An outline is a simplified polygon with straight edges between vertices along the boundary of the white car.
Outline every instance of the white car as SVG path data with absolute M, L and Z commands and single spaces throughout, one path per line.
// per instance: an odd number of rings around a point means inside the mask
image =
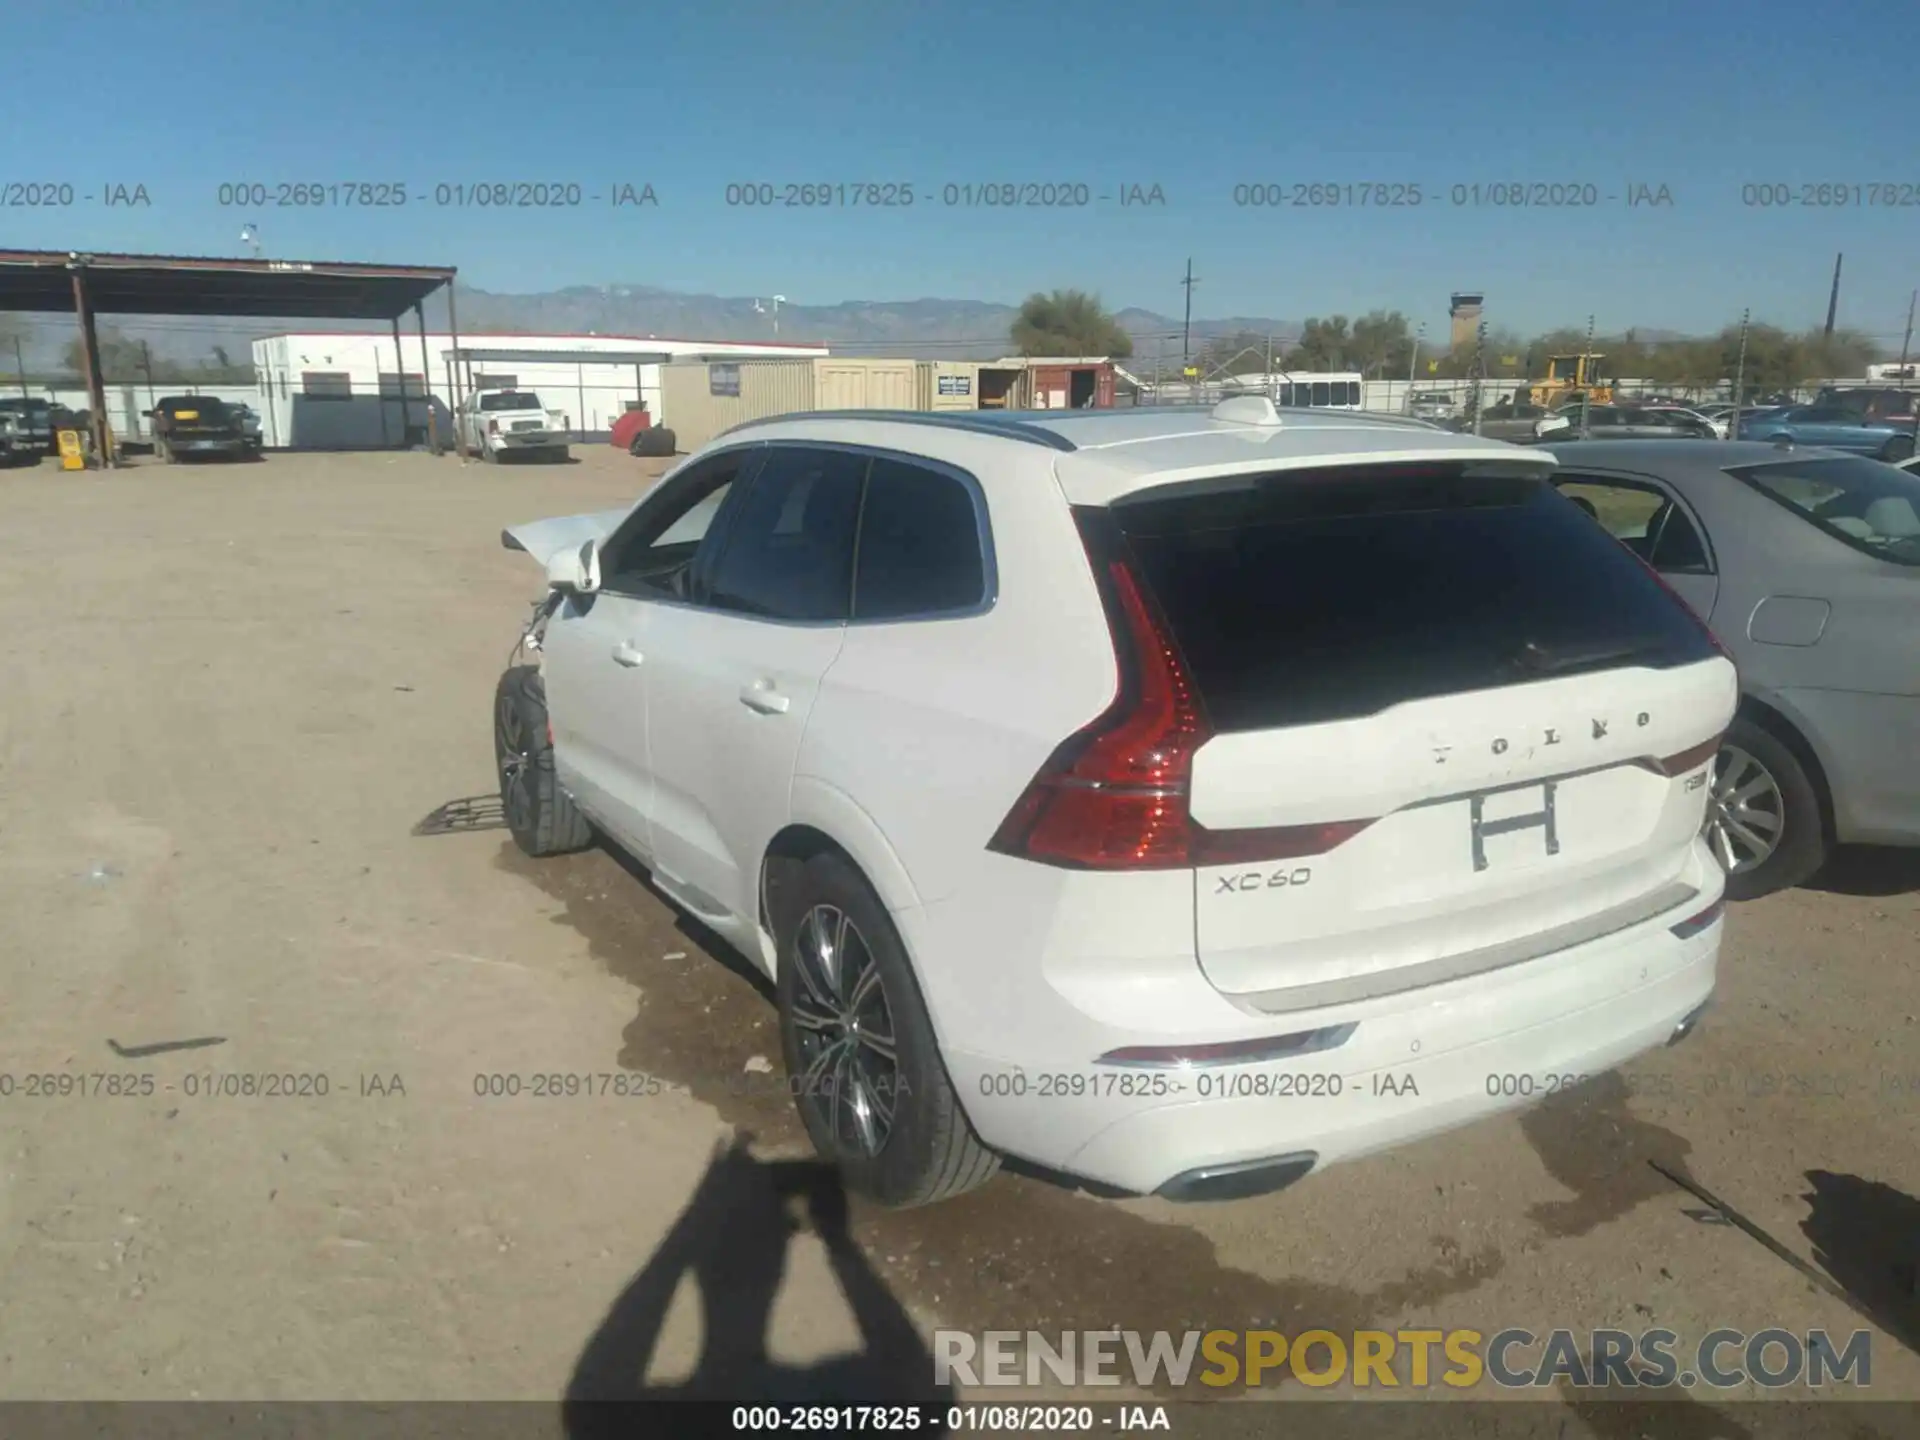
M 506 454 L 529 454 L 552 460 L 565 461 L 569 456 L 567 417 L 561 412 L 547 409 L 536 392 L 516 389 L 482 389 L 465 396 L 454 420 L 464 442 L 485 461 L 496 462 Z
M 736 427 L 681 464 L 630 511 L 534 522 L 501 537 L 545 566 L 550 590 L 526 636 L 539 662 L 508 669 L 497 690 L 496 737 L 503 800 L 514 840 L 536 856 L 584 847 L 597 831 L 638 858 L 664 892 L 774 979 L 789 1082 L 813 1142 L 861 1192 L 895 1206 L 937 1200 L 985 1181 L 1005 1154 L 1124 1191 L 1192 1200 L 1262 1193 L 1325 1165 L 1521 1105 L 1689 1033 L 1714 988 L 1725 878 L 1700 838 L 1713 757 L 1738 697 L 1734 667 L 1701 623 L 1636 558 L 1548 485 L 1552 456 L 1383 415 L 1286 411 L 1248 396 L 1203 411 L 789 415 Z

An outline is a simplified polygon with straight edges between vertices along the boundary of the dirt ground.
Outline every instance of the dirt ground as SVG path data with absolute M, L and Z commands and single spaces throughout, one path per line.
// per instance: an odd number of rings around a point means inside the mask
M 448 802 L 492 794 L 491 693 L 540 581 L 525 557 L 499 548 L 503 524 L 624 503 L 663 467 L 597 447 L 567 466 L 481 466 L 420 455 L 270 456 L 257 465 L 0 470 L 0 965 L 0 1398 L 557 1398 L 580 1365 L 636 1375 L 659 1325 L 652 1376 L 688 1375 L 703 1343 L 691 1282 L 652 1277 L 626 1298 L 728 1137 L 746 1131 L 763 1157 L 806 1153 L 777 1070 L 779 1049 L 767 999 L 608 853 L 527 863 L 498 828 L 416 836 L 414 826 Z M 1314 1177 L 1288 1193 L 1204 1208 L 1095 1198 L 1022 1174 L 930 1211 L 853 1214 L 852 1239 L 916 1326 L 970 1329 L 1554 1327 L 1853 1331 L 1858 1315 L 1648 1167 L 1677 1166 L 1849 1288 L 1876 1317 L 1872 1394 L 1920 1399 L 1912 1262 L 1920 1164 L 1920 856 L 1859 851 L 1815 886 L 1733 910 L 1716 1006 L 1695 1038 L 1551 1104 Z M 800 1235 L 771 1306 L 770 1354 L 798 1365 L 854 1348 L 860 1332 L 826 1247 Z M 708 1192 L 704 1205 L 741 1245 L 762 1221 Z M 584 1076 L 587 1093 L 533 1098 L 531 1076 Z

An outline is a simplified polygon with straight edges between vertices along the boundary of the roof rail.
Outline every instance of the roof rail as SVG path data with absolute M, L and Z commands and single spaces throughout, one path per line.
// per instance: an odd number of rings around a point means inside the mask
M 1000 418 L 989 412 L 928 412 L 880 409 L 848 409 L 824 411 L 802 411 L 744 421 L 721 432 L 722 437 L 763 426 L 800 421 L 860 421 L 921 425 L 1012 439 L 1064 452 L 1072 452 L 1078 448 L 1069 438 L 1043 426 L 1011 418 Z

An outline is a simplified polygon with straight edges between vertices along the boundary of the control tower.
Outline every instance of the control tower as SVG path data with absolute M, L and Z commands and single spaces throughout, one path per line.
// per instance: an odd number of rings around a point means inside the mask
M 1478 292 L 1454 292 L 1451 297 L 1449 313 L 1451 322 L 1450 345 L 1456 351 L 1473 346 L 1481 319 L 1484 296 Z

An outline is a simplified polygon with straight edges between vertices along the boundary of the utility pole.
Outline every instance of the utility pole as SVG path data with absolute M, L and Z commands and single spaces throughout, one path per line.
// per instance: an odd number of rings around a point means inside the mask
M 1183 324 L 1183 368 L 1191 363 L 1190 334 L 1193 286 L 1199 283 L 1192 273 L 1192 259 L 1188 258 L 1185 277 L 1182 283 L 1186 293 L 1185 308 L 1185 318 Z
M 1831 339 L 1835 329 L 1838 298 L 1840 289 L 1841 273 L 1844 254 L 1840 252 L 1836 258 L 1824 331 L 1825 338 Z
M 16 358 L 17 374 L 21 392 L 23 398 L 31 398 L 24 366 L 23 352 L 20 338 L 17 334 L 13 339 L 13 346 Z
M 1729 422 L 1729 440 L 1738 440 L 1740 431 L 1740 417 L 1743 404 L 1744 370 L 1750 315 L 1750 310 L 1743 310 L 1733 393 L 1734 408 Z
M 140 343 L 143 370 L 145 375 L 149 394 L 149 412 L 154 408 L 155 400 L 149 344 L 143 338 Z
M 1579 433 L 1582 438 L 1588 438 L 1591 390 L 1594 381 L 1592 355 L 1592 350 L 1595 321 L 1595 316 L 1590 313 L 1581 363 L 1582 375 Z
M 1900 367 L 1904 373 L 1907 364 L 1915 317 L 1915 302 L 1920 299 L 1920 289 L 1910 293 L 1910 302 L 1900 359 Z M 1907 378 L 1903 372 L 1902 381 Z
M 1483 320 L 1477 325 L 1472 369 L 1472 383 L 1471 402 L 1473 410 L 1473 434 L 1480 437 L 1483 433 L 1483 409 L 1485 368 L 1484 351 L 1488 324 Z
M 1412 414 L 1412 396 L 1420 344 L 1424 336 L 1425 325 L 1423 321 L 1417 328 L 1411 347 L 1409 362 L 1407 406 L 1408 413 Z

